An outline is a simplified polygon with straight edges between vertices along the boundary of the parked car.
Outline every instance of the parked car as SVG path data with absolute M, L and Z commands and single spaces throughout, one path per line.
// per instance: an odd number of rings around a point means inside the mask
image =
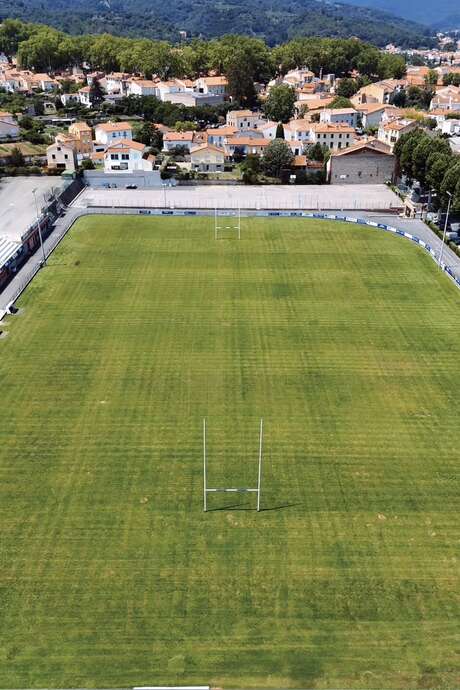
M 126 189 L 137 189 L 137 185 L 133 184 L 128 184 L 127 186 L 126 184 Z

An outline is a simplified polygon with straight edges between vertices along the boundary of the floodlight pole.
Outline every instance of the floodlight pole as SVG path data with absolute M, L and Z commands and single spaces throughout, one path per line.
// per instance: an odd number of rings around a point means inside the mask
M 46 257 L 41 230 L 41 221 L 39 213 L 36 195 L 37 189 L 33 189 L 32 192 L 34 199 L 36 214 L 38 230 L 39 237 L 42 254 L 42 264 L 46 266 Z
M 262 469 L 262 460 L 263 438 L 263 418 L 261 418 L 260 423 L 259 446 L 259 452 L 258 475 L 257 500 L 257 512 L 261 511 L 260 510 L 261 485 Z
M 215 207 L 215 212 L 214 216 L 215 220 L 215 226 L 214 239 L 217 240 L 217 207 Z
M 238 210 L 238 240 L 242 239 L 241 238 L 241 209 L 239 205 Z
M 441 263 L 442 261 L 443 253 L 448 222 L 450 207 L 452 199 L 452 194 L 448 191 L 447 190 L 447 194 L 449 197 L 444 227 L 441 247 L 440 251 L 438 264 L 441 269 L 442 267 Z
M 203 473 L 204 481 L 203 508 L 205 513 L 207 510 L 207 474 L 206 451 L 206 420 L 207 419 L 203 418 L 203 453 L 204 475 Z

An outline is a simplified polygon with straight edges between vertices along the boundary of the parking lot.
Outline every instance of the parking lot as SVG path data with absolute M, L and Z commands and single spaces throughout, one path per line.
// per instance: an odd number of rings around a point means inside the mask
M 211 209 L 216 208 L 261 210 L 265 209 L 284 210 L 362 210 L 389 211 L 401 208 L 402 202 L 386 185 L 300 186 L 281 185 L 263 186 L 230 186 L 190 186 L 166 187 L 155 189 L 86 189 L 73 204 L 81 208 L 93 207 L 114 208 L 118 207 L 131 208 L 170 208 Z
M 62 180 L 58 177 L 40 177 L 9 177 L 0 179 L 0 235 L 12 241 L 20 241 L 29 227 L 35 220 L 37 215 L 33 190 L 36 190 L 35 194 L 39 212 L 54 191 L 62 189 Z

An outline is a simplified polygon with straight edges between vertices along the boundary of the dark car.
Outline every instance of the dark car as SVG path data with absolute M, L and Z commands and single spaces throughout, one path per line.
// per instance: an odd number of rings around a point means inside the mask
M 128 184 L 130 185 L 126 185 L 126 189 L 137 189 L 137 185 L 133 184 Z

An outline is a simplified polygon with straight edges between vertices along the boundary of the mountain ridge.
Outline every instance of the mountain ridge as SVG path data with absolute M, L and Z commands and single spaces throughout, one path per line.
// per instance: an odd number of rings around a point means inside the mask
M 179 40 L 179 31 L 186 31 L 191 36 L 218 37 L 226 33 L 239 33 L 262 38 L 272 45 L 300 36 L 347 37 L 354 36 L 381 46 L 391 42 L 407 47 L 416 47 L 433 45 L 429 30 L 424 26 L 369 8 L 324 0 L 287 0 L 281 4 L 275 0 L 247 0 L 243 5 L 240 0 L 204 0 L 198 5 L 191 0 L 171 0 L 167 4 L 159 0 L 32 0 L 0 0 L 0 19 L 10 17 L 45 23 L 73 34 L 106 32 L 121 35 L 165 39 L 175 41 Z
M 446 30 L 460 28 L 460 13 L 457 0 L 437 0 L 436 4 L 429 0 L 404 0 L 404 3 L 397 0 L 343 0 L 348 4 L 354 6 L 358 5 L 373 8 L 380 11 L 388 12 L 394 15 L 429 26 Z

